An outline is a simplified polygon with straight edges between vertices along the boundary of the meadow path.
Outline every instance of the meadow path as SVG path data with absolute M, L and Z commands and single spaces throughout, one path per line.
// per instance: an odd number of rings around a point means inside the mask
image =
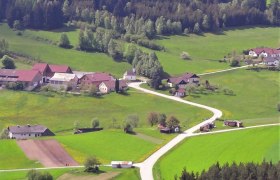
M 211 107 L 196 103 L 184 100 L 180 98 L 163 94 L 157 92 L 142 88 L 139 86 L 144 83 L 142 82 L 134 82 L 136 83 L 131 83 L 130 82 L 129 87 L 151 94 L 175 101 L 193 106 L 205 109 L 210 111 L 214 114 L 213 115 L 212 117 L 196 125 L 180 134 L 170 141 L 165 145 L 149 157 L 143 162 L 139 164 L 135 165 L 140 168 L 140 172 L 141 178 L 143 180 L 153 180 L 153 174 L 152 170 L 154 165 L 160 157 L 166 153 L 179 143 L 185 138 L 190 136 L 202 126 L 208 123 L 210 123 L 214 121 L 222 116 L 222 112 L 219 110 Z

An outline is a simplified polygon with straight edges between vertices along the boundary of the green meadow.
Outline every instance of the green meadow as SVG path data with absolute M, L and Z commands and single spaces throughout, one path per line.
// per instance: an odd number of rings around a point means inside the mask
M 277 109 L 277 105 L 280 101 L 279 96 L 279 87 L 280 81 L 279 76 L 279 72 L 273 71 L 263 70 L 258 72 L 251 70 L 241 69 L 211 75 L 201 76 L 201 82 L 204 82 L 205 80 L 209 80 L 210 84 L 216 85 L 222 89 L 227 88 L 233 90 L 235 95 L 226 95 L 222 92 L 218 93 L 202 94 L 194 94 L 185 98 L 185 99 L 196 102 L 208 105 L 209 106 L 217 108 L 223 111 L 223 118 L 230 119 L 235 119 L 242 120 L 245 124 L 245 126 L 250 125 L 264 124 L 271 123 L 275 123 L 279 122 L 279 117 L 280 113 Z
M 178 103 L 174 101 L 168 100 L 152 95 L 145 94 L 132 89 L 128 91 L 128 95 L 122 95 L 114 93 L 98 98 L 82 96 L 74 96 L 69 94 L 65 95 L 60 95 L 54 94 L 54 97 L 51 97 L 36 93 L 25 92 L 1 91 L 0 96 L 0 129 L 4 128 L 11 125 L 38 124 L 44 125 L 51 129 L 54 133 L 63 134 L 64 132 L 71 133 L 73 132 L 74 124 L 77 121 L 80 127 L 90 127 L 92 118 L 97 117 L 100 122 L 100 126 L 106 128 L 122 128 L 126 117 L 131 114 L 136 114 L 139 118 L 139 127 L 149 127 L 147 120 L 148 113 L 153 111 L 157 112 L 164 113 L 168 116 L 173 115 L 177 117 L 181 122 L 183 129 L 192 126 L 206 118 L 211 116 L 211 112 L 183 104 Z
M 88 173 L 83 172 L 83 168 L 69 168 L 42 170 L 37 170 L 40 172 L 45 173 L 43 172 L 48 172 L 52 175 L 54 179 L 61 179 L 59 178 L 66 179 L 61 177 L 64 176 L 62 175 L 67 174 L 78 179 L 79 177 L 84 178 L 84 176 L 88 177 L 101 175 L 104 173 L 110 173 L 115 172 L 119 173 L 115 178 L 114 176 L 113 180 L 139 180 L 140 178 L 138 169 L 113 169 L 109 167 L 102 167 L 101 165 L 100 169 L 101 173 L 100 174 L 96 174 Z M 0 172 L 0 175 L 1 179 L 10 180 L 27 180 L 26 176 L 28 172 L 29 171 L 18 171 L 16 172 Z
M 32 36 L 32 31 L 27 30 L 26 35 L 24 31 L 22 36 L 18 36 L 15 31 L 11 30 L 6 24 L 0 24 L 0 38 L 6 38 L 9 43 L 9 49 L 12 51 L 33 57 L 34 58 L 43 60 L 44 62 L 58 64 L 67 64 L 75 70 L 88 71 L 100 71 L 109 72 L 117 76 L 121 77 L 125 71 L 131 67 L 128 63 L 122 62 L 116 62 L 112 60 L 112 58 L 102 53 L 88 53 L 79 51 L 72 49 L 64 49 L 50 43 L 46 41 L 43 35 L 50 34 L 47 38 L 54 38 L 52 33 L 45 32 L 41 33 L 37 36 L 36 30 Z M 40 37 L 41 34 L 43 37 Z M 59 38 L 56 40 L 59 41 Z M 74 34 L 77 32 L 73 32 Z
M 279 36 L 279 29 L 276 27 L 245 27 L 243 28 L 229 29 L 224 31 L 220 34 L 216 34 L 206 33 L 202 35 L 195 35 L 191 34 L 187 36 L 173 36 L 163 37 L 159 40 L 156 41 L 158 44 L 163 46 L 167 49 L 166 52 L 158 52 L 157 54 L 160 61 L 165 71 L 171 75 L 176 75 L 181 74 L 185 72 L 192 72 L 196 73 L 211 72 L 216 71 L 221 69 L 225 69 L 229 68 L 229 63 L 219 63 L 218 60 L 220 60 L 229 53 L 231 54 L 234 50 L 237 54 L 241 54 L 243 49 L 248 49 L 263 46 L 268 47 L 272 47 L 276 48 L 280 45 Z M 191 55 L 191 60 L 181 60 L 180 55 L 183 51 L 187 52 Z
M 173 179 L 177 173 L 178 177 L 185 166 L 188 171 L 200 172 L 204 169 L 207 170 L 210 166 L 218 161 L 221 164 L 236 162 L 236 163 L 243 162 L 260 162 L 264 160 L 276 162 L 280 160 L 279 148 L 280 138 L 279 131 L 280 133 L 280 126 L 276 126 L 272 127 L 259 128 L 223 133 L 220 134 L 204 135 L 196 137 L 192 137 L 184 141 L 166 154 L 157 162 L 154 168 L 154 174 L 156 179 Z
M 14 140 L 0 140 L 0 169 L 8 169 L 25 168 L 29 168 L 38 167 L 42 166 L 38 163 L 34 161 L 29 160 L 25 155 L 23 151 L 22 151 Z M 1 176 L 1 172 L 0 174 Z
M 106 130 L 102 131 L 91 133 L 77 135 L 59 136 L 55 137 L 63 146 L 73 158 L 80 163 L 83 163 L 87 156 L 94 156 L 98 158 L 102 163 L 109 164 L 113 160 L 124 160 L 137 162 L 141 162 L 146 158 L 153 152 L 163 144 L 157 144 L 148 140 L 140 138 L 136 135 L 132 135 L 126 134 L 121 130 Z

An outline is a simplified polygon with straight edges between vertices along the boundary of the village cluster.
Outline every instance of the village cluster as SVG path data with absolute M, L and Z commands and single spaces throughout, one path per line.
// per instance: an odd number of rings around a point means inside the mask
M 110 74 L 102 72 L 87 72 L 73 71 L 69 66 L 63 65 L 57 65 L 42 63 L 38 63 L 33 66 L 31 70 L 24 70 L 4 69 L 0 69 L 0 86 L 6 86 L 10 83 L 21 83 L 24 90 L 31 91 L 40 86 L 49 86 L 57 90 L 76 90 L 82 88 L 88 88 L 94 86 L 101 94 L 109 93 L 116 90 L 116 84 L 118 84 L 118 91 L 123 91 L 127 89 L 127 81 L 132 81 L 136 80 L 136 74 L 134 70 L 126 71 L 122 79 L 116 79 Z M 118 81 L 118 83 L 115 82 Z
M 250 49 L 248 53 L 249 56 L 253 58 L 260 58 L 267 67 L 277 67 L 279 66 L 280 58 L 280 49 L 269 48 L 263 47 L 265 48 L 258 48 Z M 250 62 L 249 62 L 250 64 L 252 63 Z

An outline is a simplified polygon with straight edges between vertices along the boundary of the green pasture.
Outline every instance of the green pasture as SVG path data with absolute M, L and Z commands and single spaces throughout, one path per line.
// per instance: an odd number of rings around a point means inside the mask
M 275 126 L 273 127 L 268 127 L 236 131 L 218 134 L 206 135 L 188 138 L 165 155 L 157 162 L 154 168 L 154 174 L 156 179 L 173 179 L 176 174 L 180 175 L 184 167 L 186 167 L 188 171 L 200 172 L 204 169 L 207 170 L 210 166 L 218 161 L 220 164 L 236 162 L 236 163 L 243 162 L 260 162 L 265 159 L 268 161 L 272 160 L 274 163 L 280 160 L 279 148 L 280 138 L 280 126 Z

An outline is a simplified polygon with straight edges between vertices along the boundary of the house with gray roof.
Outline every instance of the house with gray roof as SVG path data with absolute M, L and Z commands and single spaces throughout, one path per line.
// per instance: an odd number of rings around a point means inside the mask
M 47 127 L 40 125 L 30 125 L 22 126 L 19 125 L 15 126 L 10 126 L 7 128 L 9 133 L 9 138 L 14 139 L 23 139 L 34 138 L 44 136 L 52 136 L 56 135 L 47 128 Z

